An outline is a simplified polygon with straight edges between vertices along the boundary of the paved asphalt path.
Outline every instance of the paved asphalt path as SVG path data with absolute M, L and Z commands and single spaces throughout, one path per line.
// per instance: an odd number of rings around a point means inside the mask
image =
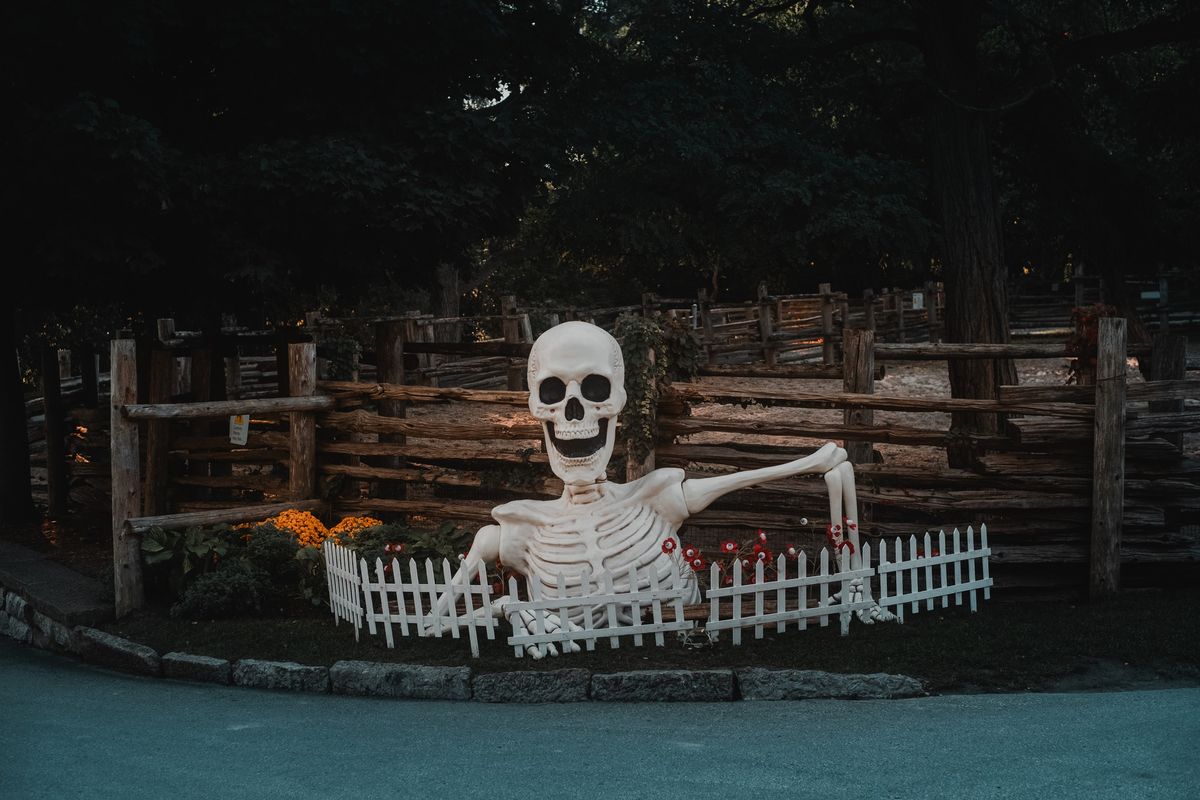
M 1099 693 L 944 696 L 900 701 L 826 701 L 713 704 L 604 704 L 525 706 L 400 701 L 267 692 L 132 677 L 89 667 L 0 638 L 0 799 L 40 798 L 166 798 L 471 798 L 536 800 L 566 798 L 862 798 L 1036 798 L 1040 799 L 1200 798 L 1200 689 Z

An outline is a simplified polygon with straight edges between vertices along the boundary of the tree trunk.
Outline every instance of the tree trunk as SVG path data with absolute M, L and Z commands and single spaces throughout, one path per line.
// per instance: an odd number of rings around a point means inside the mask
M 0 309 L 0 524 L 18 524 L 32 522 L 35 517 L 30 478 L 30 460 L 23 390 L 17 353 L 15 310 L 10 304 L 4 304 Z
M 978 96 L 980 86 L 975 55 L 978 36 L 979 8 L 975 3 L 941 1 L 930 4 L 927 64 L 937 89 L 932 101 L 930 133 L 933 147 L 931 158 L 935 212 L 941 224 L 941 251 L 946 295 L 945 338 L 948 342 L 979 343 L 1005 343 L 1009 341 L 1007 289 L 999 209 L 992 176 L 988 113 L 966 107 L 968 99 Z M 1009 359 L 999 360 L 954 360 L 948 364 L 952 397 L 995 399 L 999 384 L 1016 384 L 1015 364 Z M 994 434 L 1001 423 L 995 414 L 954 413 L 951 429 L 965 433 Z M 950 467 L 968 467 L 976 455 L 968 443 L 947 448 Z
M 436 274 L 438 289 L 438 303 L 437 316 L 444 317 L 456 317 L 460 315 L 460 304 L 461 296 L 459 282 L 459 274 L 456 264 L 442 262 L 437 265 Z M 452 325 L 437 325 L 434 329 L 434 340 L 440 342 L 461 342 L 462 330 L 462 325 L 456 323 Z

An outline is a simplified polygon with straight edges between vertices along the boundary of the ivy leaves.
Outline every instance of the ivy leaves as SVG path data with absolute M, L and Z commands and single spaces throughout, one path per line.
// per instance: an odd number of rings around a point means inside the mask
M 643 462 L 653 449 L 657 434 L 657 405 L 660 397 L 674 379 L 692 380 L 697 373 L 700 350 L 699 340 L 692 331 L 676 319 L 660 315 L 650 318 L 625 313 L 616 321 L 615 334 L 621 343 L 625 368 L 626 404 L 620 416 L 620 422 L 627 449 L 627 457 Z

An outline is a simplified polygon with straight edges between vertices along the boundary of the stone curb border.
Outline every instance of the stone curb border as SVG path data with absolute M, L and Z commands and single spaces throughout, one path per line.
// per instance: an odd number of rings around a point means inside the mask
M 0 585 L 0 634 L 45 650 L 76 656 L 90 663 L 147 676 L 263 689 L 405 699 L 425 699 L 507 703 L 736 701 L 826 699 L 892 699 L 928 695 L 920 681 L 909 676 L 884 674 L 839 674 L 813 670 L 749 668 L 693 670 L 644 670 L 598 674 L 579 668 L 474 674 L 469 666 L 446 667 L 346 660 L 327 667 L 249 659 L 234 661 L 176 652 L 160 655 L 151 648 L 87 626 L 69 627 L 34 609 L 21 595 Z

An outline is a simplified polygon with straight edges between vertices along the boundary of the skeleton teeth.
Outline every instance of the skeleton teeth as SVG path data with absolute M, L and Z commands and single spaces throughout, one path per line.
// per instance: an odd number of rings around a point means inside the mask
M 607 420 L 602 419 L 597 427 L 592 430 L 592 435 L 587 437 L 579 437 L 574 430 L 569 437 L 557 435 L 553 422 L 545 422 L 548 438 L 564 463 L 581 464 L 594 460 L 598 453 L 602 453 L 607 442 Z

